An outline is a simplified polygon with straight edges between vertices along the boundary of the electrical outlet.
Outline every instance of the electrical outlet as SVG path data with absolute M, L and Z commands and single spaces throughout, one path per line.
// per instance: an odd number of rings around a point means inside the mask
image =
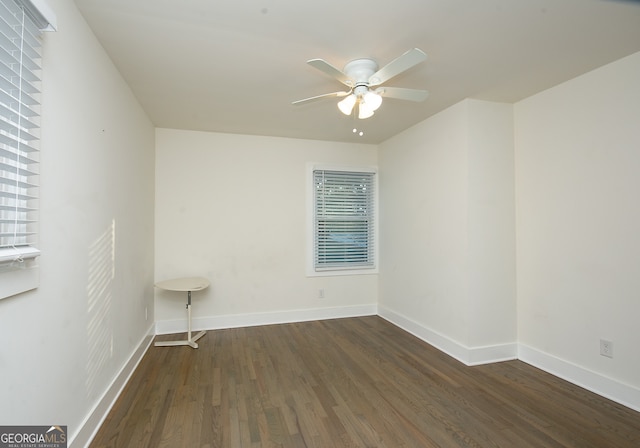
M 318 298 L 322 299 L 323 298 L 325 297 L 325 293 L 324 288 L 323 290 L 322 288 L 318 290 Z
M 613 358 L 613 343 L 614 342 L 602 339 L 600 341 L 600 355 L 611 358 Z

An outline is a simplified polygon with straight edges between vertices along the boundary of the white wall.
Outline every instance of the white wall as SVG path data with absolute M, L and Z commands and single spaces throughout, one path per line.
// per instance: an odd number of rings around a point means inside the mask
M 506 104 L 472 100 L 467 100 L 468 136 L 468 236 L 468 268 L 469 288 L 468 292 L 469 332 L 467 344 L 473 347 L 487 347 L 503 344 L 514 344 L 517 338 L 516 306 L 515 221 L 513 106 Z
M 44 36 L 41 165 L 40 288 L 0 301 L 0 397 L 0 422 L 4 425 L 67 425 L 70 437 L 75 436 L 132 355 L 148 339 L 153 320 L 153 247 L 154 129 L 128 88 L 96 40 L 71 0 L 47 0 L 58 17 L 58 32 Z
M 515 292 L 515 233 L 513 191 L 513 150 L 512 109 L 510 105 L 471 100 L 466 100 L 445 110 L 382 144 L 380 150 L 382 228 L 380 290 L 381 314 L 461 360 L 470 364 L 515 357 L 516 325 Z
M 320 163 L 377 166 L 377 147 L 373 145 L 335 143 L 294 139 L 158 129 L 156 133 L 156 257 L 155 276 L 157 281 L 181 276 L 204 276 L 212 282 L 211 288 L 192 294 L 194 327 L 211 328 L 358 314 L 374 314 L 377 300 L 377 275 L 306 277 L 306 245 L 307 163 Z M 159 334 L 185 330 L 185 295 L 156 290 L 156 316 Z M 325 297 L 318 299 L 318 289 L 324 289 Z
M 438 114 L 382 144 L 379 157 L 382 217 L 381 266 L 379 300 L 380 305 L 413 320 L 435 332 L 462 343 L 466 342 L 467 314 L 461 312 L 465 307 L 467 287 L 466 278 L 467 164 L 464 104 L 461 103 Z
M 516 156 L 518 325 L 519 339 L 531 357 L 545 364 L 558 364 L 555 368 L 559 373 L 577 371 L 588 377 L 593 373 L 633 387 L 625 398 L 640 408 L 640 327 L 637 322 L 640 315 L 640 132 L 640 52 L 515 104 Z M 599 355 L 600 337 L 614 342 L 614 358 L 610 359 Z M 597 382 L 590 387 L 599 389 Z

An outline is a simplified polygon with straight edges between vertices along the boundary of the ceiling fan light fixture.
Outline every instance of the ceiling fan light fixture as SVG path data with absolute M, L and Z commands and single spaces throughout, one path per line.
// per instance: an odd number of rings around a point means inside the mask
M 362 101 L 360 101 L 359 106 L 359 113 L 358 118 L 361 119 L 365 119 L 370 117 L 374 115 L 374 111 L 366 102 Z
M 375 111 L 379 108 L 382 103 L 382 97 L 377 93 L 372 91 L 368 91 L 368 92 L 364 94 L 362 99 L 367 106 L 369 108 L 373 111 Z
M 351 115 L 353 109 L 355 105 L 357 99 L 355 95 L 351 94 L 350 94 L 338 103 L 338 107 L 343 114 L 347 115 Z
M 379 87 L 384 83 L 398 75 L 412 68 L 426 59 L 426 54 L 417 48 L 412 48 L 380 69 L 375 60 L 368 58 L 356 59 L 349 62 L 340 70 L 322 59 L 312 59 L 307 61 L 308 64 L 334 78 L 349 88 L 346 92 L 335 92 L 295 101 L 291 104 L 298 105 L 328 97 L 345 97 L 337 104 L 340 111 L 347 116 L 355 115 L 354 108 L 358 106 L 358 119 L 365 119 L 373 116 L 375 111 L 382 105 L 382 97 L 413 101 L 424 101 L 428 95 L 428 91 L 396 87 Z

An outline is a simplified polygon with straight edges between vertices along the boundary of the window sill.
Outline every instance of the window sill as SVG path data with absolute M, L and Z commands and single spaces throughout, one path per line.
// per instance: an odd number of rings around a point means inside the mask
M 315 269 L 311 268 L 307 272 L 307 277 L 317 277 L 340 276 L 367 275 L 374 275 L 378 274 L 378 268 L 366 268 L 344 269 L 328 269 L 316 271 Z
M 39 270 L 36 261 L 32 260 L 26 260 L 18 265 L 15 263 L 0 264 L 0 300 L 9 297 L 37 288 L 39 284 Z

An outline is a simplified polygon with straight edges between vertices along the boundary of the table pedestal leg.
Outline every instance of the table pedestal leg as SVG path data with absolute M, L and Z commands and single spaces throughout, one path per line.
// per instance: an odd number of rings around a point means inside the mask
M 191 291 L 188 291 L 187 311 L 188 317 L 188 331 L 186 340 L 174 341 L 161 341 L 153 343 L 156 346 L 181 346 L 186 345 L 190 346 L 195 349 L 197 349 L 199 345 L 195 342 L 207 333 L 205 331 L 201 331 L 194 336 L 196 337 L 192 337 L 191 322 Z

